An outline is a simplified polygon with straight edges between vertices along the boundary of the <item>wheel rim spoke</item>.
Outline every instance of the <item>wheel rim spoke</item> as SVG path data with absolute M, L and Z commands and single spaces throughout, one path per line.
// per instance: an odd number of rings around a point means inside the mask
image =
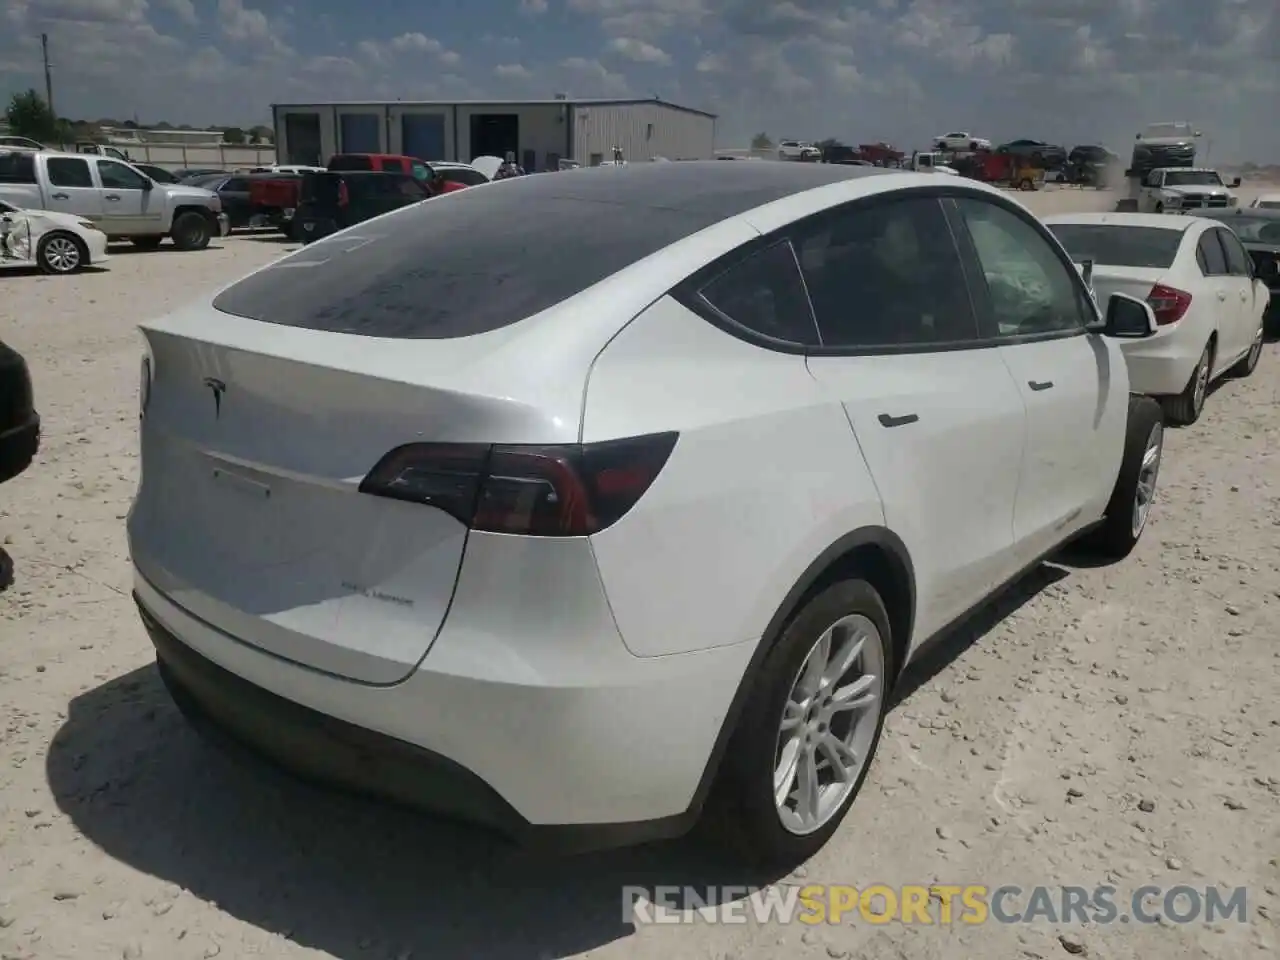
M 828 715 L 834 716 L 841 713 L 864 709 L 875 704 L 877 699 L 874 691 L 878 682 L 878 676 L 865 674 L 849 684 L 833 692 L 827 706 Z
M 871 754 L 882 711 L 885 676 L 882 639 L 874 623 L 864 615 L 854 614 L 843 617 L 817 636 L 795 676 L 779 720 L 771 786 L 780 821 L 787 831 L 802 836 L 819 830 L 845 807 Z

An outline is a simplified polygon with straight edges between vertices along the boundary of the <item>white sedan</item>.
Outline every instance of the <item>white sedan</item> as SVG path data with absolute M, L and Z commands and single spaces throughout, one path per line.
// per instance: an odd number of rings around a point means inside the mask
M 968 132 L 958 131 L 953 131 L 934 138 L 935 149 L 955 151 L 965 151 L 988 150 L 992 149 L 992 142 L 988 139 L 975 136 Z
M 736 850 L 794 866 L 836 832 L 868 772 L 901 670 L 935 637 L 1069 539 L 1115 561 L 1133 550 L 1149 518 L 1165 437 L 1159 404 L 1131 393 L 1117 339 L 1152 337 L 1157 320 L 1143 301 L 1117 294 L 1100 313 L 1063 249 L 1025 207 L 995 188 L 958 178 L 940 196 L 937 177 L 840 164 L 684 162 L 580 170 L 567 177 L 528 176 L 410 206 L 335 233 L 142 328 L 140 484 L 127 522 L 136 601 L 171 696 L 198 729 L 228 731 L 289 768 L 493 826 L 526 840 L 579 847 L 679 835 L 706 809 L 742 840 Z
M 1093 263 L 1092 286 L 1099 301 L 1118 291 L 1141 298 L 1153 308 L 1160 331 L 1152 338 L 1124 343 L 1123 348 L 1134 390 L 1162 399 L 1169 420 L 1190 425 L 1200 417 L 1209 384 L 1223 375 L 1246 376 L 1253 372 L 1261 355 L 1264 337 L 1263 318 L 1271 295 L 1264 281 L 1253 279 L 1249 256 L 1238 238 L 1224 223 L 1209 219 L 1178 215 L 1114 213 L 1078 213 L 1046 218 L 1045 222 L 1075 261 Z
M 48 274 L 69 274 L 91 265 L 99 265 L 108 259 L 106 235 L 87 219 L 70 214 L 36 209 L 22 209 L 0 200 L 0 266 L 36 266 Z
M 1250 205 L 1252 208 L 1275 209 L 1280 209 L 1280 193 L 1261 194 L 1254 199 Z

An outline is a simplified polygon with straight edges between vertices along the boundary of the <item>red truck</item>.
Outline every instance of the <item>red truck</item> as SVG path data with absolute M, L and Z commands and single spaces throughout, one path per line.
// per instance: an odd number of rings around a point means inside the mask
M 424 183 L 432 196 L 465 188 L 469 184 L 449 176 L 449 167 L 443 167 L 438 171 L 419 159 L 402 155 L 380 154 L 336 154 L 330 159 L 327 169 L 334 172 L 386 172 L 407 174 Z M 302 179 L 306 174 L 282 173 L 275 177 L 257 179 L 250 183 L 250 201 L 254 213 L 265 217 L 269 222 L 287 235 L 292 236 L 292 220 L 299 203 Z

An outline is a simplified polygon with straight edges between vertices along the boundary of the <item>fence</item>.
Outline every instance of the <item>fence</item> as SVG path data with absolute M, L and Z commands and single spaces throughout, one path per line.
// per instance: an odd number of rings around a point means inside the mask
M 276 164 L 276 149 L 273 144 L 255 145 L 202 144 L 131 142 L 107 144 L 126 153 L 135 162 L 154 164 L 169 169 L 203 167 L 232 170 L 237 168 Z M 74 145 L 66 148 L 74 151 Z

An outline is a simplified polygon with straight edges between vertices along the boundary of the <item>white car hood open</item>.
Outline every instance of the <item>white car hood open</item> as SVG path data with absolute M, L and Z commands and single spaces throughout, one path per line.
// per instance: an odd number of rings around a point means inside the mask
M 471 166 L 486 176 L 489 180 L 493 180 L 498 170 L 502 165 L 504 161 L 500 157 L 486 155 L 474 158 L 471 163 Z

